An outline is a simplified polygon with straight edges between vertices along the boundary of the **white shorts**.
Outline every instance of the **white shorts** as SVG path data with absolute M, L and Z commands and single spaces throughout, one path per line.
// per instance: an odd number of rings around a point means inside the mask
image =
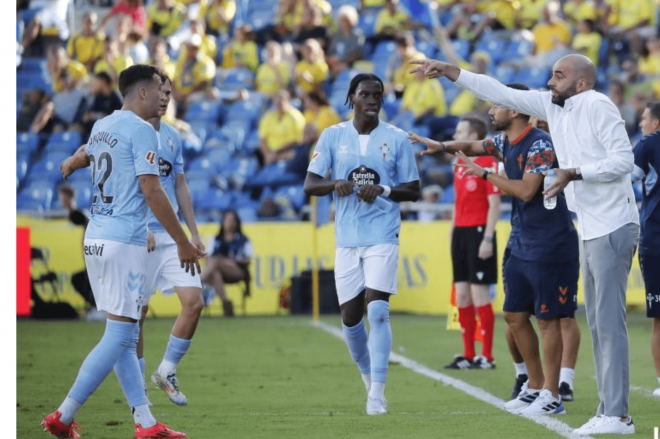
M 142 246 L 101 239 L 93 239 L 89 238 L 84 240 L 84 256 L 90 283 L 98 309 L 116 315 L 131 318 L 137 320 L 141 319 L 141 311 L 143 304 L 147 265 L 146 248 Z
M 398 244 L 380 244 L 366 247 L 345 247 L 336 249 L 335 266 L 335 277 L 337 293 L 340 305 L 349 301 L 357 296 L 367 287 L 371 289 L 395 295 L 397 288 L 398 274 L 399 248 Z
M 167 232 L 154 233 L 155 245 L 155 250 L 147 254 L 147 278 L 145 284 L 145 297 L 144 304 L 148 303 L 149 299 L 155 293 L 157 286 L 165 296 L 173 295 L 175 287 L 190 287 L 201 288 L 201 284 L 200 275 L 196 272 L 194 276 L 181 267 L 176 244 Z

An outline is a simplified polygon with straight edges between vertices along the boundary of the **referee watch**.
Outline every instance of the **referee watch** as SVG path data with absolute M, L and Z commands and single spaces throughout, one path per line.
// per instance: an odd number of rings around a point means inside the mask
M 576 167 L 575 170 L 575 174 L 573 178 L 573 180 L 583 180 L 583 176 L 582 176 L 580 167 Z

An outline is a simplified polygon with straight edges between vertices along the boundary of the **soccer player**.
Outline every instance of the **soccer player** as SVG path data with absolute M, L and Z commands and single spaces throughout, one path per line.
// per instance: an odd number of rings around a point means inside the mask
M 577 235 L 562 192 L 558 195 L 556 207 L 550 210 L 544 206 L 543 187 L 544 173 L 557 165 L 550 135 L 528 124 L 530 116 L 494 104 L 489 111 L 495 130 L 504 132 L 491 140 L 467 142 L 453 142 L 441 143 L 410 133 L 411 141 L 423 143 L 429 149 L 421 153 L 454 152 L 465 162 L 457 165 L 493 184 L 514 197 L 512 202 L 519 221 L 519 231 L 505 266 L 506 294 L 504 305 L 504 316 L 513 333 L 517 345 L 527 366 L 529 378 L 528 387 L 515 399 L 504 404 L 507 411 L 529 415 L 564 414 L 565 410 L 558 391 L 562 351 L 561 318 L 573 318 L 577 305 L 577 284 L 579 267 Z M 500 176 L 470 160 L 467 155 L 492 155 L 504 162 L 507 178 Z M 532 312 L 536 316 L 542 339 L 544 368 L 539 354 L 538 340 L 530 319 Z M 509 88 L 528 89 L 525 85 L 511 84 Z
M 67 178 L 75 169 L 92 165 L 93 195 L 90 221 L 86 230 L 84 245 L 85 261 L 98 309 L 107 312 L 107 325 L 103 337 L 86 358 L 68 395 L 58 409 L 44 418 L 42 425 L 53 435 L 63 438 L 79 438 L 78 425 L 74 420 L 76 413 L 115 366 L 119 382 L 131 408 L 135 422 L 135 438 L 179 438 L 187 436 L 156 421 L 149 408 L 140 373 L 136 350 L 147 266 L 146 237 L 147 204 L 177 243 L 180 262 L 188 271 L 199 271 L 198 259 L 205 254 L 188 240 L 162 188 L 158 174 L 157 150 L 158 142 L 156 131 L 145 121 L 158 115 L 160 101 L 161 79 L 155 68 L 143 65 L 135 65 L 122 72 L 119 79 L 120 92 L 124 98 L 123 108 L 95 123 L 89 142 L 61 164 L 62 175 Z
M 652 318 L 652 328 L 651 349 L 659 382 L 660 384 L 660 273 L 656 270 L 660 265 L 660 184 L 657 179 L 660 168 L 660 100 L 648 104 L 642 115 L 640 126 L 644 136 L 636 146 L 634 150 L 635 166 L 633 173 L 633 180 L 643 180 L 642 190 L 641 229 L 639 251 L 639 260 L 647 294 L 647 317 Z M 653 392 L 655 396 L 660 397 L 660 387 Z
M 352 78 L 345 102 L 356 111 L 354 119 L 326 128 L 322 133 L 312 156 L 304 186 L 307 195 L 321 196 L 333 193 L 336 200 L 335 238 L 336 243 L 335 274 L 336 287 L 342 315 L 343 331 L 350 354 L 357 364 L 368 392 L 366 411 L 367 415 L 380 415 L 388 412 L 384 393 L 392 337 L 389 319 L 389 297 L 396 292 L 399 254 L 398 243 L 400 216 L 398 202 L 419 200 L 420 196 L 420 183 L 413 150 L 403 131 L 379 120 L 378 115 L 382 105 L 384 88 L 381 78 L 372 74 L 358 74 Z M 369 337 L 364 324 L 365 299 L 370 329 Z
M 451 251 L 455 292 L 464 347 L 463 355 L 457 355 L 452 362 L 444 367 L 450 369 L 492 369 L 496 366 L 492 353 L 493 334 L 495 320 L 490 299 L 490 290 L 489 285 L 497 282 L 497 249 L 495 231 L 495 226 L 500 213 L 500 190 L 492 184 L 466 172 L 464 168 L 456 167 L 454 175 L 454 185 L 456 196 L 454 205 L 451 238 Z M 465 117 L 457 124 L 454 139 L 461 141 L 474 141 L 485 138 L 487 133 L 486 125 L 481 119 L 473 117 Z M 476 327 L 476 312 L 480 316 L 482 331 L 482 355 L 475 356 L 474 338 Z M 475 161 L 482 167 L 497 170 L 497 160 L 491 156 L 480 156 Z
M 187 405 L 187 399 L 179 389 L 176 374 L 176 367 L 189 348 L 204 306 L 199 273 L 187 274 L 179 264 L 176 252 L 176 244 L 156 217 L 153 211 L 149 211 L 147 217 L 147 225 L 149 232 L 147 247 L 150 254 L 147 259 L 147 278 L 144 283 L 146 293 L 140 321 L 140 336 L 137 348 L 137 353 L 143 377 L 145 372 L 145 362 L 143 354 L 144 341 L 142 328 L 148 309 L 148 300 L 155 292 L 157 285 L 165 296 L 176 292 L 181 304 L 181 311 L 173 327 L 163 359 L 158 368 L 151 376 L 151 381 L 165 391 L 170 401 L 178 405 Z M 170 78 L 161 73 L 162 93 L 158 116 L 147 120 L 156 130 L 160 139 L 158 147 L 158 161 L 161 183 L 175 212 L 180 211 L 191 233 L 191 242 L 203 252 L 205 246 L 200 239 L 190 195 L 183 169 L 182 145 L 178 132 L 171 126 L 159 120 L 167 111 L 171 97 L 172 87 Z

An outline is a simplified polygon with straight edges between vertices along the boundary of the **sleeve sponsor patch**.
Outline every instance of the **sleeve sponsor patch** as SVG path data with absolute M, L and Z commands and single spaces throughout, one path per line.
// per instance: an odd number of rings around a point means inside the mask
M 151 165 L 153 165 L 155 162 L 156 156 L 156 152 L 152 151 L 149 151 L 145 156 L 145 160 Z
M 315 151 L 312 156 L 310 163 L 314 163 L 318 158 L 321 154 L 320 152 L 316 151 Z

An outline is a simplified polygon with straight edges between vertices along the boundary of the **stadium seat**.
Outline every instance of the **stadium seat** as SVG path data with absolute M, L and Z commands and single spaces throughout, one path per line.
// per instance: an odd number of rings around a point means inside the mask
M 42 212 L 44 209 L 43 204 L 41 201 L 33 199 L 30 195 L 19 195 L 17 198 L 17 205 L 16 207 L 17 211 Z
M 221 103 L 210 101 L 199 101 L 191 104 L 185 114 L 183 119 L 187 122 L 196 122 L 217 123 L 219 119 L 221 108 Z
M 530 88 L 534 89 L 543 88 L 547 87 L 547 83 L 550 78 L 550 69 L 543 66 L 536 66 L 526 69 L 522 69 L 518 71 L 513 81 L 528 85 Z
M 370 59 L 377 63 L 380 60 L 388 60 L 391 55 L 396 55 L 396 43 L 393 41 L 385 41 L 387 42 L 382 42 L 377 45 Z
M 58 152 L 70 154 L 76 151 L 82 145 L 82 137 L 80 132 L 60 132 L 51 134 L 44 151 L 48 153 L 53 152 Z
M 92 203 L 92 186 L 87 182 L 78 181 L 70 183 L 76 191 L 76 202 L 78 207 L 82 209 L 86 209 L 90 207 Z
M 67 178 L 68 183 L 80 182 L 84 182 L 89 185 L 91 185 L 91 167 L 86 167 L 88 168 L 79 169 L 75 171 L 72 175 Z
M 58 167 L 61 163 L 46 159 L 42 159 L 32 165 L 28 176 L 29 182 L 33 182 L 40 181 L 38 182 L 47 181 L 52 185 L 61 181 L 62 177 Z
M 199 139 L 202 146 L 205 142 L 209 133 L 214 131 L 217 126 L 215 123 L 211 123 L 203 121 L 190 121 L 189 124 L 193 132 Z
M 199 174 L 203 173 L 206 175 L 210 175 L 216 173 L 218 168 L 212 161 L 205 157 L 201 157 L 188 162 L 186 172 L 190 180 L 193 174 Z
M 244 153 L 251 154 L 255 153 L 260 147 L 260 142 L 258 130 L 255 129 L 250 131 L 246 136 L 244 141 L 242 150 Z
M 470 41 L 464 40 L 454 39 L 456 40 L 451 40 L 451 45 L 456 55 L 465 60 L 469 62 L 470 48 Z
M 281 196 L 284 196 L 289 199 L 293 207 L 298 211 L 300 210 L 305 203 L 307 197 L 303 190 L 303 186 L 299 185 L 289 185 L 285 186 L 282 186 L 276 190 L 274 197 L 277 198 Z
M 257 209 L 253 207 L 241 207 L 237 209 L 237 213 L 242 223 L 248 223 L 257 222 L 259 219 L 257 215 Z
M 253 72 L 245 68 L 233 68 L 224 71 L 221 87 L 225 90 L 232 90 L 245 89 L 252 90 L 254 89 L 255 75 Z
M 437 45 L 432 41 L 421 41 L 416 44 L 416 48 L 419 52 L 423 53 L 426 57 L 431 59 L 435 59 L 438 49 Z
M 203 211 L 208 212 L 216 210 L 217 211 L 224 211 L 232 208 L 233 202 L 233 193 L 227 192 L 214 188 L 209 188 L 202 194 L 201 198 L 197 204 L 197 207 Z
M 492 34 L 485 34 L 480 40 L 475 47 L 475 51 L 483 51 L 489 54 L 491 59 L 491 63 L 496 64 L 503 58 L 504 52 L 507 46 L 507 42 L 501 39 L 494 38 Z
M 224 148 L 212 148 L 205 151 L 204 157 L 211 162 L 214 168 L 220 171 L 226 168 L 227 164 L 231 161 L 231 153 L 228 149 Z
M 494 72 L 494 76 L 501 82 L 505 84 L 507 83 L 511 83 L 515 77 L 516 73 L 513 67 L 505 65 L 498 65 Z
M 226 123 L 230 123 L 236 121 L 245 121 L 249 123 L 250 127 L 254 126 L 262 111 L 261 100 L 246 100 L 244 101 L 237 101 L 228 108 L 227 112 Z
M 28 166 L 28 162 L 27 158 L 24 156 L 22 157 L 17 157 L 16 166 L 16 174 L 19 187 L 27 174 Z
M 377 17 L 379 11 L 374 8 L 370 8 L 362 13 L 360 16 L 358 26 L 362 31 L 365 37 L 370 37 L 374 34 Z
M 530 55 L 533 44 L 532 42 L 526 39 L 517 39 L 509 42 L 500 61 L 516 61 L 525 58 Z
M 271 10 L 268 9 L 264 10 L 256 10 L 249 13 L 248 18 L 248 22 L 251 24 L 254 31 L 258 31 L 263 29 L 274 24 L 275 13 Z
M 16 142 L 17 154 L 26 154 L 31 155 L 37 151 L 39 144 L 39 138 L 38 134 L 32 133 L 23 133 L 19 132 L 16 136 Z
M 29 71 L 30 72 L 35 72 L 47 74 L 47 60 L 40 58 L 33 58 L 27 57 L 29 58 L 24 58 L 20 68 L 21 71 L 25 72 Z
M 392 119 L 398 114 L 401 103 L 401 99 L 396 99 L 395 93 L 388 93 L 385 97 L 383 101 L 383 108 L 387 115 L 388 120 Z
M 443 191 L 442 198 L 438 201 L 441 203 L 446 203 L 450 204 L 455 202 L 455 196 L 454 189 L 453 185 L 450 185 L 444 188 L 443 187 Z
M 45 182 L 31 182 L 29 186 L 22 190 L 17 197 L 17 208 L 21 208 L 21 204 L 24 210 L 26 205 L 31 201 L 38 202 L 43 210 L 49 210 L 52 202 L 54 193 L 53 186 Z

